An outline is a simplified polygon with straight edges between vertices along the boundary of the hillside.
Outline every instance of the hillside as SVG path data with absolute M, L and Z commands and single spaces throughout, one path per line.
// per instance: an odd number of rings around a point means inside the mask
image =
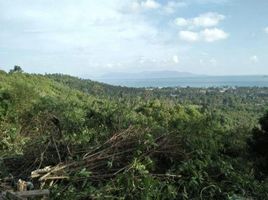
M 32 181 L 36 188 L 49 188 L 52 192 L 51 199 L 241 199 L 268 199 L 267 153 L 265 150 L 268 118 L 264 111 L 267 106 L 267 88 L 246 88 L 228 89 L 210 88 L 206 90 L 195 88 L 138 89 L 118 87 L 64 75 L 40 75 L 17 72 L 7 73 L 0 71 L 0 191 L 11 185 L 7 180 L 15 181 L 20 178 L 27 181 Z M 35 170 L 45 168 L 47 172 L 38 174 Z M 261 115 L 260 126 L 257 120 Z M 31 174 L 34 170 L 36 175 Z
M 103 83 L 98 82 L 86 79 L 81 79 L 79 78 L 61 74 L 47 74 L 46 77 L 69 87 L 80 91 L 89 94 L 93 95 L 109 97 L 114 96 L 118 97 L 121 95 L 133 94 L 137 95 L 142 94 L 143 90 L 135 88 L 130 88 L 118 86 L 114 86 Z

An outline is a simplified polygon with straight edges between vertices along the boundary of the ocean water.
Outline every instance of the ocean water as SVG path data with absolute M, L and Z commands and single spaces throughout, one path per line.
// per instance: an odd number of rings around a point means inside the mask
M 189 77 L 169 78 L 165 78 L 143 79 L 99 79 L 98 81 L 110 84 L 131 87 L 220 87 L 225 86 L 236 87 L 234 86 L 241 87 L 268 87 L 268 76 L 198 76 L 194 77 Z

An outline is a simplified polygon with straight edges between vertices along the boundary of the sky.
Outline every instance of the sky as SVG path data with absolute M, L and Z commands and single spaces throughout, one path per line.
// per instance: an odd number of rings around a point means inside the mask
M 0 69 L 7 71 L 15 65 L 21 66 L 24 71 L 35 73 L 61 73 L 84 77 L 93 77 L 112 72 L 126 72 L 159 71 L 166 70 L 211 75 L 233 75 L 268 74 L 268 0 L 262 0 L 78 0 L 0 0 Z

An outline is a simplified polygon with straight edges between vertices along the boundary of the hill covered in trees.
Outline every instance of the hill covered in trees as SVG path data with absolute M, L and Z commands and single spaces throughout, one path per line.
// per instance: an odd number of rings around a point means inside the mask
M 42 75 L 24 73 L 20 70 L 14 70 L 9 73 L 0 71 L 0 184 L 5 186 L 7 177 L 32 181 L 36 187 L 50 188 L 52 192 L 51 199 L 268 199 L 267 166 L 267 131 L 268 117 L 265 113 L 268 101 L 268 88 L 143 88 L 139 89 L 113 86 L 60 74 Z M 43 174 L 30 174 L 39 169 L 47 169 Z M 5 190 L 4 186 L 0 186 L 0 190 Z

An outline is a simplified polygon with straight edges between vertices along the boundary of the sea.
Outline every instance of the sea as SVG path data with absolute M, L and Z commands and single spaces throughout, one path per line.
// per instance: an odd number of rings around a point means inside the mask
M 145 88 L 152 87 L 162 88 L 165 87 L 200 87 L 204 88 L 213 87 L 268 87 L 268 76 L 192 76 L 194 77 L 189 77 L 167 78 L 157 78 L 139 79 L 141 78 L 133 79 L 98 79 L 97 81 L 110 84 L 112 85 L 132 87 L 140 88 L 147 87 Z

